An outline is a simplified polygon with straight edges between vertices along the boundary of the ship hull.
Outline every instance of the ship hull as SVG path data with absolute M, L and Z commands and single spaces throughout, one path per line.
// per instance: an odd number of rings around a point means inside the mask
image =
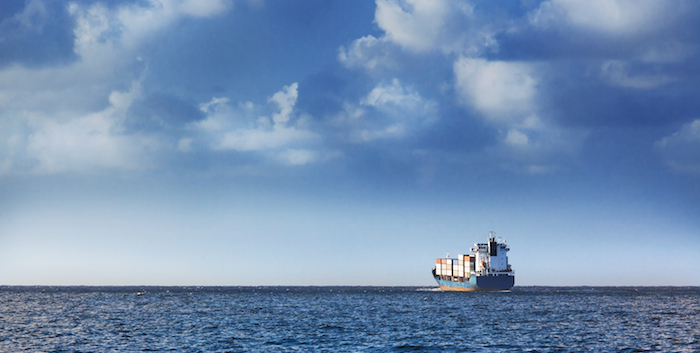
M 514 276 L 472 276 L 468 279 L 462 278 L 458 281 L 447 279 L 445 277 L 435 276 L 434 277 L 440 287 L 444 291 L 499 291 L 508 290 L 514 286 Z

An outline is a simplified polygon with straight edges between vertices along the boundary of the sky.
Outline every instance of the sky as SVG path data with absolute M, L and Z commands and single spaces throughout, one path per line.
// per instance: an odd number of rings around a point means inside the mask
M 700 3 L 690 0 L 514 0 L 509 2 L 441 0 L 303 0 L 3 0 L 0 4 L 0 285 L 349 285 L 436 286 L 430 274 L 435 258 L 466 253 L 474 241 L 484 242 L 491 230 L 508 242 L 517 285 L 578 286 L 695 286 L 700 285 L 700 82 Z

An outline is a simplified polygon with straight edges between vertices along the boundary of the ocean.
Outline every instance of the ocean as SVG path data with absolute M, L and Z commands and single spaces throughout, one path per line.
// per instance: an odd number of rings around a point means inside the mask
M 466 352 L 700 352 L 700 287 L 515 287 L 509 292 L 442 292 L 429 288 L 407 287 L 11 287 L 0 287 L 0 352 L 229 352 Z

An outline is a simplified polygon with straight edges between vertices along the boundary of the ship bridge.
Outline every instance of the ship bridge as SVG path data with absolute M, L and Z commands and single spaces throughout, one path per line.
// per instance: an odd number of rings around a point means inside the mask
M 512 269 L 508 263 L 507 252 L 510 250 L 504 239 L 494 237 L 494 232 L 489 232 L 488 243 L 475 243 L 470 250 L 475 254 L 475 274 L 482 275 L 512 275 Z

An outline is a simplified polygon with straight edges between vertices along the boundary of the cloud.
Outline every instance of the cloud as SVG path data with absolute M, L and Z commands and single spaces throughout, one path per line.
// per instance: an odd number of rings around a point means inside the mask
M 73 21 L 65 10 L 65 4 L 56 1 L 28 0 L 26 1 L 4 1 L 0 7 L 0 62 L 0 66 L 16 64 L 37 67 L 64 65 L 75 59 L 72 50 L 72 29 Z M 18 7 L 22 5 L 13 15 L 13 7 Z
M 213 97 L 211 101 L 207 103 L 203 103 L 199 106 L 201 111 L 205 113 L 207 113 L 210 111 L 210 107 L 215 110 L 216 109 L 222 105 L 224 105 L 229 102 L 229 99 L 225 97 Z
M 386 84 L 380 83 L 368 93 L 365 97 L 361 99 L 360 104 L 369 107 L 373 107 L 386 113 L 396 116 L 401 116 L 406 119 L 418 118 L 423 119 L 429 119 L 434 118 L 435 110 L 435 102 L 425 99 L 411 87 L 403 87 L 398 79 L 393 79 L 390 84 Z
M 540 79 L 537 74 L 544 68 L 531 63 L 521 62 L 489 61 L 485 59 L 461 57 L 454 62 L 455 89 L 462 105 L 477 112 L 485 123 L 497 130 L 497 144 L 485 147 L 484 152 L 500 164 L 501 168 L 517 173 L 536 174 L 546 174 L 558 171 L 579 151 L 588 133 L 584 130 L 577 130 L 558 126 L 555 119 L 549 117 L 545 120 L 540 117 L 541 114 L 551 114 L 549 110 L 543 108 L 540 103 Z
M 347 140 L 353 143 L 363 143 L 376 140 L 391 139 L 402 139 L 418 132 L 421 128 L 438 120 L 437 105 L 435 101 L 422 97 L 412 86 L 403 86 L 398 79 L 394 79 L 389 83 L 380 82 L 369 92 L 357 102 L 345 102 L 342 110 L 336 114 L 331 123 L 334 129 L 341 131 Z
M 665 24 L 665 16 L 669 11 L 669 2 L 661 0 L 550 0 L 540 4 L 539 8 L 530 14 L 530 23 L 538 27 L 561 26 L 562 22 L 578 28 L 602 32 L 611 35 L 631 35 L 650 32 Z
M 292 166 L 297 166 L 320 162 L 324 162 L 343 156 L 342 152 L 333 150 L 329 151 L 324 151 L 301 149 L 288 149 L 279 153 L 277 156 L 284 164 Z
M 27 158 L 37 163 L 29 172 L 43 174 L 50 174 L 68 172 L 83 172 L 101 168 L 134 169 L 148 168 L 150 165 L 146 151 L 159 148 L 159 141 L 153 137 L 124 134 L 122 126 L 126 111 L 140 95 L 140 82 L 134 82 L 130 90 L 126 92 L 113 91 L 109 98 L 110 106 L 99 112 L 69 119 L 65 122 L 59 122 L 46 116 L 33 116 L 28 120 L 31 131 L 27 137 L 26 148 Z
M 296 129 L 295 127 L 283 127 L 279 126 L 266 131 L 264 128 L 250 129 L 240 129 L 224 133 L 220 140 L 211 147 L 216 150 L 222 150 L 231 149 L 239 151 L 254 151 L 274 149 L 301 142 L 307 141 L 316 137 L 316 134 L 309 131 Z
M 285 124 L 289 121 L 290 115 L 298 97 L 298 85 L 295 81 L 292 85 L 283 87 L 283 90 L 276 93 L 268 100 L 274 103 L 279 107 L 280 111 L 272 115 L 273 120 L 275 125 L 281 126 Z
M 237 153 L 264 157 L 268 160 L 290 166 L 297 166 L 330 161 L 345 155 L 338 147 L 346 143 L 357 144 L 381 140 L 400 140 L 419 132 L 422 126 L 433 123 L 437 119 L 436 103 L 421 96 L 413 87 L 402 85 L 398 79 L 387 83 L 381 82 L 356 101 L 345 101 L 342 110 L 327 120 L 317 119 L 297 111 L 296 104 L 299 97 L 299 85 L 295 83 L 285 86 L 267 99 L 267 104 L 258 105 L 251 102 L 232 104 L 227 97 L 213 97 L 209 102 L 200 104 L 200 109 L 207 115 L 206 119 L 190 124 L 189 140 L 181 140 L 180 144 L 185 146 L 180 150 L 189 151 L 205 145 L 210 151 L 217 152 L 233 151 Z
M 639 57 L 640 62 L 656 64 L 680 63 L 691 57 L 696 50 L 695 45 L 683 43 L 677 40 L 666 40 L 650 45 L 648 45 Z
M 185 0 L 178 3 L 178 10 L 183 14 L 188 16 L 204 18 L 218 15 L 228 11 L 232 6 L 232 0 Z
M 382 68 L 392 68 L 397 66 L 397 62 L 392 58 L 396 55 L 392 52 L 393 46 L 386 46 L 386 40 L 378 39 L 371 35 L 367 35 L 356 40 L 346 49 L 343 45 L 338 50 L 338 59 L 346 68 L 362 68 L 368 71 L 372 71 Z
M 495 44 L 492 31 L 486 28 L 475 28 L 474 9 L 467 1 L 427 0 L 376 0 L 375 23 L 384 33 L 380 38 L 368 35 L 355 40 L 348 47 L 340 46 L 337 59 L 348 68 L 362 68 L 370 72 L 384 69 L 401 70 L 407 55 L 417 54 L 424 55 L 437 52 L 449 55 L 454 53 L 474 55 L 481 52 L 486 48 L 492 48 Z
M 364 130 L 358 131 L 353 134 L 352 140 L 356 142 L 368 142 L 376 140 L 385 139 L 395 139 L 402 138 L 406 136 L 406 129 L 403 124 L 395 124 L 380 130 Z
M 315 161 L 318 157 L 318 153 L 314 151 L 311 151 L 303 149 L 289 149 L 279 154 L 280 156 L 286 164 L 295 165 L 302 165 L 310 163 Z
M 177 149 L 182 152 L 188 152 L 192 150 L 192 146 L 193 138 L 185 137 L 184 137 L 179 140 L 177 145 Z
M 293 83 L 272 95 L 267 101 L 277 108 L 268 116 L 259 114 L 264 107 L 259 107 L 251 102 L 241 103 L 235 109 L 228 104 L 229 99 L 224 97 L 214 97 L 210 102 L 200 105 L 201 110 L 208 114 L 207 118 L 192 125 L 196 132 L 204 133 L 204 139 L 209 141 L 208 146 L 214 151 L 234 150 L 240 152 L 264 152 L 276 156 L 285 164 L 296 165 L 306 164 L 319 160 L 320 153 L 309 149 L 291 147 L 313 145 L 321 137 L 306 127 L 307 117 L 297 117 L 293 114 L 298 94 L 298 83 Z
M 170 148 L 166 136 L 126 131 L 124 123 L 134 103 L 144 99 L 142 83 L 147 72 L 146 65 L 138 57 L 139 50 L 157 35 L 183 17 L 210 17 L 229 10 L 231 2 L 227 0 L 191 1 L 152 0 L 145 2 L 108 7 L 99 3 L 91 4 L 69 3 L 64 10 L 74 20 L 72 49 L 76 59 L 68 64 L 37 69 L 22 65 L 13 65 L 0 69 L 0 114 L 1 144 L 7 148 L 0 155 L 3 174 L 28 172 L 42 174 L 90 172 L 101 169 L 140 169 L 154 167 L 156 152 Z M 56 10 L 37 0 L 33 0 L 15 17 L 15 21 L 25 28 L 41 31 L 41 26 L 54 14 L 46 15 L 47 9 Z M 191 143 L 181 139 L 177 146 L 182 150 L 192 149 Z
M 683 125 L 679 130 L 668 136 L 664 137 L 656 142 L 655 146 L 670 167 L 675 170 L 680 172 L 700 175 L 700 119 L 696 119 L 689 123 Z
M 509 124 L 522 122 L 536 110 L 535 99 L 538 81 L 534 77 L 531 66 L 527 63 L 495 61 L 463 57 L 454 62 L 455 87 L 463 103 L 473 107 L 482 113 L 490 120 L 497 122 L 504 122 Z
M 79 55 L 84 56 L 96 55 L 95 51 L 97 48 L 134 49 L 150 36 L 168 27 L 181 18 L 186 17 L 206 18 L 226 13 L 232 6 L 232 2 L 228 0 L 149 0 L 142 6 L 135 4 L 125 5 L 112 10 L 99 3 L 86 7 L 73 3 L 69 4 L 69 12 L 76 17 L 75 39 L 75 50 Z
M 649 89 L 661 86 L 678 80 L 663 74 L 649 75 L 642 74 L 632 75 L 628 74 L 628 69 L 626 63 L 615 60 L 611 60 L 602 64 L 601 69 L 601 76 L 611 84 L 623 87 L 641 89 Z
M 385 35 L 388 40 L 410 50 L 417 51 L 426 51 L 434 48 L 442 31 L 445 17 L 449 14 L 450 9 L 447 0 L 405 0 L 401 1 L 391 0 L 376 0 L 375 21 L 380 28 L 385 31 Z
M 521 132 L 515 129 L 509 129 L 507 135 L 505 139 L 505 143 L 512 145 L 519 145 L 523 146 L 528 144 L 529 140 L 528 136 Z
M 419 95 L 415 87 L 402 87 L 399 81 L 410 77 L 423 88 L 427 87 L 425 80 L 417 80 L 406 63 L 418 57 L 443 57 L 424 63 L 428 65 L 451 65 L 452 87 L 445 81 L 438 84 L 440 95 L 455 94 L 458 101 L 467 112 L 465 119 L 477 117 L 493 131 L 497 144 L 481 147 L 482 153 L 501 163 L 502 168 L 516 172 L 535 173 L 549 173 L 560 169 L 557 165 L 577 151 L 585 135 L 556 126 L 555 119 L 548 116 L 544 121 L 540 116 L 551 112 L 541 106 L 541 71 L 549 68 L 544 64 L 525 61 L 490 60 L 481 56 L 498 52 L 499 45 L 495 39 L 500 31 L 513 30 L 513 21 L 492 21 L 494 15 L 464 2 L 434 1 L 404 1 L 378 0 L 374 20 L 384 32 L 382 37 L 367 36 L 356 39 L 348 48 L 340 47 L 338 59 L 347 68 L 361 68 L 380 81 L 359 103 L 347 102 L 335 119 L 336 124 L 343 125 L 352 143 L 365 143 L 381 140 L 404 140 L 409 136 L 416 136 L 425 127 L 440 120 L 440 111 L 449 109 L 450 99 L 441 100 L 442 107 L 435 101 L 425 99 Z M 389 85 L 384 75 L 393 75 Z
M 30 29 L 41 31 L 45 21 L 49 15 L 45 5 L 41 0 L 31 0 L 26 2 L 26 6 L 23 10 L 12 17 L 11 21 L 17 21 L 23 28 Z

